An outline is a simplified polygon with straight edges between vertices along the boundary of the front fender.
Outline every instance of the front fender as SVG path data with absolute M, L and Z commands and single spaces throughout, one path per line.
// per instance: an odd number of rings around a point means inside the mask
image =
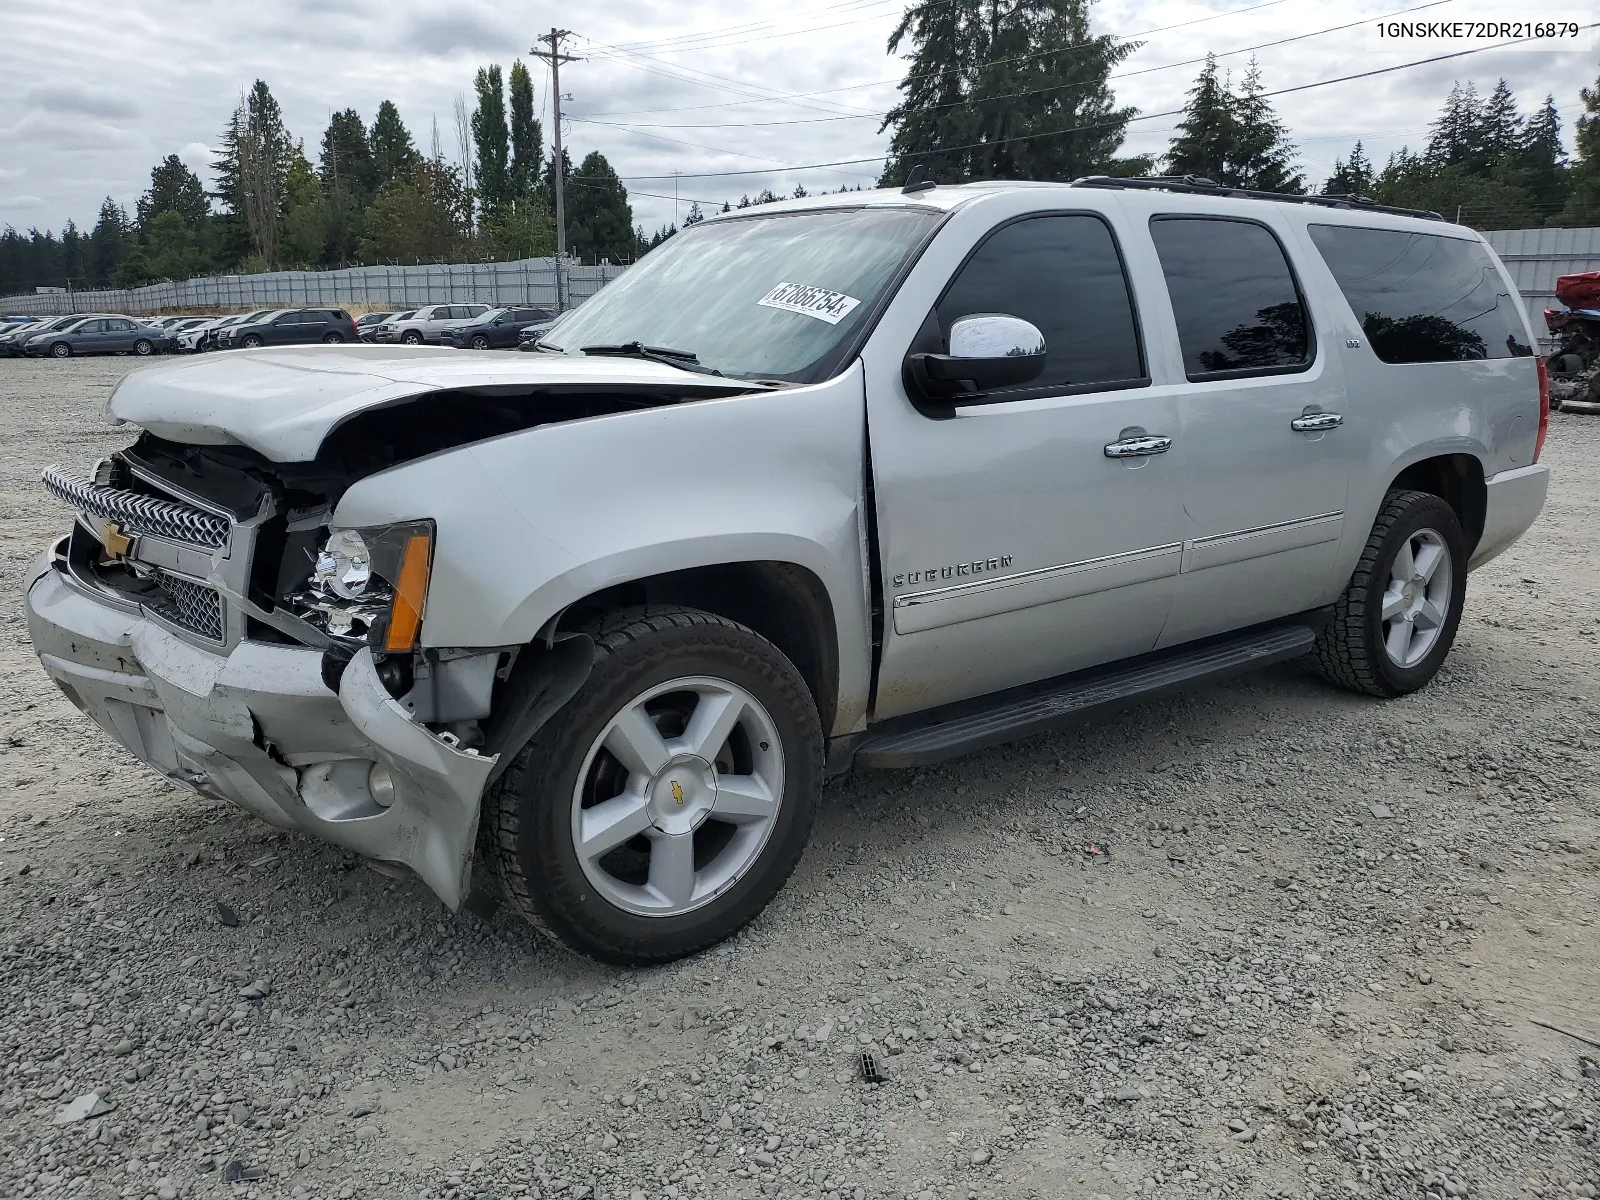
M 439 533 L 421 637 L 427 647 L 480 647 L 528 644 L 559 611 L 604 588 L 669 572 L 733 562 L 772 561 L 793 563 L 814 573 L 828 594 L 836 627 L 841 715 L 864 709 L 870 675 L 870 624 L 863 562 L 865 409 L 861 370 L 858 363 L 840 377 L 820 385 L 662 406 L 541 426 L 402 465 L 353 484 L 338 506 L 336 524 L 359 526 L 432 518 Z

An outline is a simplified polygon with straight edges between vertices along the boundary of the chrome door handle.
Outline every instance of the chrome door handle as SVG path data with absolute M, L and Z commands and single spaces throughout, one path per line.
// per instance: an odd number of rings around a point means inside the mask
M 1122 458 L 1143 457 L 1163 454 L 1170 450 L 1173 441 L 1171 437 L 1156 435 L 1140 435 L 1119 440 L 1104 446 L 1104 455 L 1109 458 Z
M 1291 429 L 1297 432 L 1313 432 L 1329 430 L 1340 426 L 1344 422 L 1341 414 L 1325 412 L 1308 413 L 1291 421 Z

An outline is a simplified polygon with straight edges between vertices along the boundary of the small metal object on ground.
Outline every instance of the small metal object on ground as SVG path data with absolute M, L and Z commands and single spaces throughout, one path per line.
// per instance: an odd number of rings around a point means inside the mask
M 1535 1018 L 1529 1018 L 1532 1024 L 1567 1036 L 1595 1048 L 1600 1048 L 1600 1041 L 1572 1031 L 1565 1029 Z
M 859 1070 L 860 1076 L 865 1083 L 879 1084 L 889 1082 L 890 1076 L 884 1071 L 875 1055 L 869 1051 L 863 1051 L 859 1058 Z

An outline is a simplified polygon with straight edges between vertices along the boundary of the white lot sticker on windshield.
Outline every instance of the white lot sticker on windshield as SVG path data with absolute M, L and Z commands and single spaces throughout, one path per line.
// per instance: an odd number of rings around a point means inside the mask
M 786 282 L 778 285 L 757 302 L 759 305 L 810 316 L 830 324 L 837 324 L 861 302 L 856 298 L 823 288 Z

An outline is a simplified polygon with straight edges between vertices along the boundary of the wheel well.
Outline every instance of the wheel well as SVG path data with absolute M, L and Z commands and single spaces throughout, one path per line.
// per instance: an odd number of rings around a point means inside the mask
M 813 696 L 824 732 L 832 730 L 838 694 L 838 648 L 836 624 L 825 587 L 815 573 L 794 564 L 772 560 L 711 565 L 652 576 L 603 590 L 572 605 L 558 618 L 557 629 L 569 630 L 615 608 L 648 603 L 673 603 L 702 609 L 744 624 L 774 644 L 797 667 Z
M 1423 491 L 1439 496 L 1452 506 L 1462 527 L 1470 553 L 1476 546 L 1484 528 L 1486 508 L 1486 487 L 1480 461 L 1470 454 L 1449 454 L 1423 460 L 1406 467 L 1393 481 L 1391 488 Z

